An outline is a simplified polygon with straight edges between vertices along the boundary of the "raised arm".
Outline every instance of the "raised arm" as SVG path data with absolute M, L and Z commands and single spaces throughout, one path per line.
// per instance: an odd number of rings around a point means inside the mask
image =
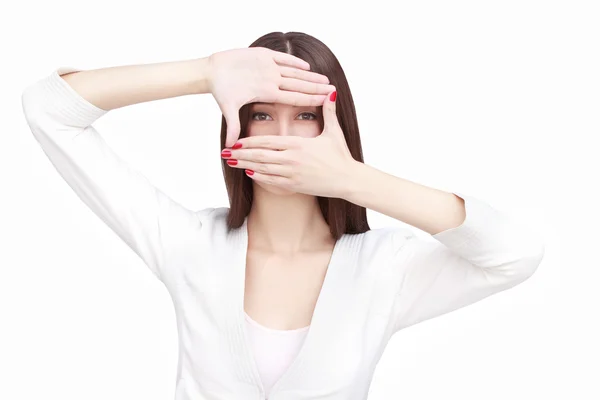
M 403 230 L 397 230 L 395 239 L 396 243 L 395 266 L 403 271 L 402 285 L 395 299 L 394 314 L 395 331 L 450 312 L 481 300 L 491 295 L 511 288 L 531 277 L 543 259 L 545 246 L 543 240 L 526 225 L 493 207 L 489 204 L 475 197 L 459 193 L 452 193 L 463 199 L 466 211 L 466 217 L 460 225 L 431 235 L 429 240 L 410 234 L 402 234 Z
M 393 267 L 400 271 L 401 281 L 394 303 L 393 320 L 395 331 L 455 310 L 481 300 L 493 294 L 513 287 L 529 278 L 536 270 L 543 259 L 545 248 L 543 239 L 526 224 L 510 216 L 477 197 L 460 193 L 443 191 L 389 174 L 362 163 L 356 163 L 349 176 L 345 198 L 352 202 L 392 217 L 428 233 L 429 237 L 421 238 L 403 228 L 393 231 Z
M 62 67 L 27 87 L 22 94 L 23 111 L 32 133 L 55 168 L 83 202 L 132 248 L 159 279 L 165 280 L 167 250 L 174 245 L 182 246 L 184 233 L 201 226 L 201 219 L 211 208 L 194 212 L 180 205 L 154 186 L 139 172 L 116 154 L 92 125 L 99 118 L 111 110 L 133 104 L 191 94 L 211 93 L 221 108 L 229 113 L 228 122 L 238 118 L 238 108 L 250 101 L 279 101 L 284 103 L 308 105 L 318 103 L 331 88 L 327 77 L 310 71 L 307 63 L 291 55 L 260 48 L 230 50 L 199 59 L 148 64 L 121 66 L 90 70 Z
M 77 72 L 66 72 L 61 76 L 74 90 L 88 102 L 101 109 L 106 111 L 134 104 L 156 100 L 194 94 L 209 93 L 208 74 L 208 57 L 196 59 L 148 64 L 131 65 L 111 67 Z
M 204 77 L 203 60 L 144 65 L 115 67 L 86 71 L 68 67 L 57 68 L 49 75 L 27 87 L 22 94 L 23 111 L 32 133 L 55 168 L 80 199 L 136 253 L 159 279 L 163 280 L 164 258 L 164 248 L 189 229 L 200 225 L 197 214 L 179 204 L 154 186 L 139 172 L 128 164 L 111 149 L 92 123 L 112 109 L 136 103 L 194 93 L 204 90 Z

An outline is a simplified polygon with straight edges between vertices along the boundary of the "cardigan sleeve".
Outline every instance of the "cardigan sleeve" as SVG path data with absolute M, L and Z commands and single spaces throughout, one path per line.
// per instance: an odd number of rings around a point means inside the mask
M 396 246 L 394 261 L 396 266 L 404 271 L 400 289 L 396 294 L 393 314 L 395 327 L 394 332 L 423 321 L 452 311 L 478 301 L 493 294 L 513 287 L 530 277 L 540 264 L 544 254 L 544 244 L 541 238 L 527 227 L 510 218 L 487 203 L 474 197 L 455 192 L 465 202 L 466 218 L 460 226 L 430 236 L 433 240 L 420 239 L 413 235 L 404 235 L 401 246 Z M 402 234 L 399 230 L 394 242 L 399 242 Z
M 49 75 L 25 88 L 22 94 L 22 108 L 27 122 L 33 135 L 54 167 L 81 200 L 140 257 L 158 279 L 162 280 L 161 273 L 163 266 L 164 251 L 163 246 L 166 240 L 180 232 L 182 228 L 198 222 L 197 214 L 177 203 L 150 183 L 145 176 L 128 164 L 112 150 L 92 124 L 96 120 L 108 112 L 87 101 L 60 76 L 66 73 L 80 70 L 72 67 L 62 67 L 55 70 Z

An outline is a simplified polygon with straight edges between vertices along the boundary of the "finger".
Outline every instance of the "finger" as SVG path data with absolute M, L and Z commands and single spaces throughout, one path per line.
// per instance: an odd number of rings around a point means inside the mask
M 308 94 L 291 91 L 279 90 L 275 96 L 274 102 L 298 106 L 321 106 L 324 102 L 326 98 L 326 95 L 320 94 Z
M 254 147 L 256 148 L 244 148 L 235 150 L 231 150 L 229 159 L 234 159 L 238 161 L 249 161 L 259 163 L 281 164 L 285 164 L 288 160 L 286 156 L 286 152 L 279 149 L 263 148 Z M 241 145 L 244 145 L 243 141 Z
M 321 94 L 325 95 L 336 89 L 333 85 L 323 84 L 312 82 L 308 82 L 303 80 L 292 78 L 282 78 L 279 88 L 283 90 L 293 91 L 298 92 L 309 94 Z
M 241 145 L 240 149 L 259 148 L 278 150 L 282 150 L 295 149 L 300 145 L 299 141 L 303 140 L 304 138 L 297 136 L 289 136 L 267 135 L 262 135 L 260 136 L 249 136 L 238 140 L 237 143 Z M 232 150 L 232 159 L 234 154 Z
M 327 84 L 330 84 L 329 78 L 325 75 L 310 71 L 306 71 L 301 69 L 284 66 L 280 66 L 280 73 L 282 77 L 294 78 L 312 82 Z
M 273 57 L 276 63 L 281 64 L 287 65 L 293 67 L 309 70 L 311 65 L 307 62 L 295 56 L 282 52 L 272 51 Z
M 327 97 L 323 104 L 323 113 L 324 131 L 335 128 L 339 127 L 339 123 L 336 112 L 336 105 L 337 91 L 333 90 Z
M 264 174 L 259 172 L 256 172 L 252 170 L 246 169 L 245 172 L 247 176 L 254 180 L 261 182 L 265 184 L 286 188 L 290 181 L 289 178 L 281 176 Z
M 227 127 L 226 136 L 225 147 L 232 147 L 239 137 L 241 128 L 239 118 L 239 109 L 234 106 L 222 106 L 222 112 L 225 118 Z
M 249 169 L 262 174 L 275 175 L 284 177 L 289 175 L 291 171 L 289 166 L 279 164 L 261 163 L 251 161 L 241 160 L 228 160 L 227 163 L 230 167 L 234 168 L 243 169 Z

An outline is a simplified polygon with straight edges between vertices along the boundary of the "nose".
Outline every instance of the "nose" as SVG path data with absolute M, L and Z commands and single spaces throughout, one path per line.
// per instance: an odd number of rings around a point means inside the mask
M 291 124 L 286 120 L 288 119 L 281 119 L 279 123 L 279 133 L 278 131 L 279 136 L 290 136 L 293 134 Z

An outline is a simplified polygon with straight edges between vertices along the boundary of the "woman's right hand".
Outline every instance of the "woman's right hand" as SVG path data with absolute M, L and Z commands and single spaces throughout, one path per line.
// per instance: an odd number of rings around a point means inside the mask
M 225 118 L 227 125 L 226 147 L 232 147 L 240 134 L 239 110 L 243 105 L 254 102 L 280 103 L 301 106 L 318 106 L 322 105 L 327 94 L 336 89 L 329 83 L 329 79 L 324 75 L 309 71 L 310 67 L 308 63 L 301 59 L 286 53 L 274 51 L 270 49 L 258 47 L 228 50 L 215 53 L 208 57 L 208 80 L 209 90 L 217 102 Z

